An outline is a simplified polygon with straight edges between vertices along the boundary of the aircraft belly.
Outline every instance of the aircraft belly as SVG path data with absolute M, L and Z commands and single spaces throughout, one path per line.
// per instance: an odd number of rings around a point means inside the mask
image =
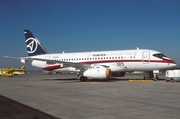
M 142 70 L 147 71 L 152 70 L 163 69 L 167 68 L 168 63 L 167 65 L 164 63 L 153 63 L 153 62 L 145 64 L 141 62 L 115 62 L 117 63 L 105 64 L 108 65 L 112 72 L 121 71 L 144 71 Z
M 131 63 L 127 64 L 130 66 L 127 66 L 132 68 L 129 68 L 135 71 L 138 71 L 143 70 L 144 71 L 155 70 L 159 69 L 158 70 L 168 69 L 167 68 L 168 63 L 167 65 L 164 63 L 155 63 L 151 62 L 146 64 L 144 63 L 135 63 L 129 64 Z
M 60 67 L 62 68 L 55 69 L 52 71 L 59 72 L 78 72 L 80 71 L 72 67 Z

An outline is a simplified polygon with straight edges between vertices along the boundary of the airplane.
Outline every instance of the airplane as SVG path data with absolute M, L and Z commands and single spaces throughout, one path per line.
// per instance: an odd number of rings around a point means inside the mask
M 12 67 L 10 68 L 0 68 L 0 76 L 8 76 L 9 77 L 15 75 L 19 75 L 24 74 L 25 70 L 25 66 L 22 66 L 20 69 Z
M 124 77 L 126 72 L 139 71 L 149 72 L 149 78 L 153 78 L 151 79 L 156 80 L 158 79 L 158 74 L 160 70 L 165 70 L 174 68 L 177 64 L 171 59 L 167 57 L 162 53 L 158 51 L 147 49 L 139 49 L 139 48 L 131 50 L 122 50 L 100 51 L 84 52 L 64 53 L 66 52 L 49 54 L 41 44 L 38 39 L 34 36 L 30 30 L 24 30 L 25 40 L 27 49 L 28 57 L 18 57 L 4 56 L 7 58 L 13 58 L 20 59 L 21 62 L 26 64 L 40 68 L 45 70 L 57 72 L 76 72 L 78 77 L 79 75 L 80 77 L 80 81 L 86 81 L 90 78 L 97 79 L 108 79 L 112 77 Z
M 25 66 L 23 66 L 19 69 L 17 68 L 13 68 L 12 67 L 13 71 L 12 73 L 15 75 L 21 75 L 25 73 Z

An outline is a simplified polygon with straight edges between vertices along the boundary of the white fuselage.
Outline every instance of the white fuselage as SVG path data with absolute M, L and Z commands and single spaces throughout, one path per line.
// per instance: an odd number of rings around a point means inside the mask
M 79 71 L 83 69 L 85 70 L 89 67 L 87 66 L 97 65 L 106 66 L 110 68 L 112 72 L 118 72 L 125 71 L 123 72 L 130 71 L 147 71 L 160 70 L 171 69 L 171 68 L 176 66 L 176 63 L 172 60 L 166 57 L 156 57 L 152 55 L 157 54 L 163 54 L 157 51 L 144 49 L 140 49 L 138 50 L 125 50 L 105 51 L 87 52 L 67 53 L 48 54 L 38 55 L 29 57 L 27 58 L 42 59 L 56 61 L 59 63 L 52 63 L 47 61 L 35 60 L 27 60 L 21 59 L 21 62 L 24 63 L 40 68 L 47 70 L 55 71 L 59 72 L 68 71 L 81 72 Z M 68 62 L 78 64 L 83 66 L 75 67 L 73 66 L 75 65 L 71 65 L 65 64 Z M 65 63 L 62 62 L 67 62 Z

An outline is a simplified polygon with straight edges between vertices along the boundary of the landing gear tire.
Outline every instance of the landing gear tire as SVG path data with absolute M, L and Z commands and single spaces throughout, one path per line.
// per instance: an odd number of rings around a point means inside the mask
M 158 81 L 160 79 L 158 77 L 154 77 L 153 80 L 154 81 Z
M 81 76 L 80 79 L 81 82 L 85 82 L 88 81 L 87 77 Z
M 159 79 L 158 75 L 156 73 L 153 78 L 153 81 L 158 81 Z
M 172 78 L 170 79 L 171 83 L 174 83 L 174 79 Z

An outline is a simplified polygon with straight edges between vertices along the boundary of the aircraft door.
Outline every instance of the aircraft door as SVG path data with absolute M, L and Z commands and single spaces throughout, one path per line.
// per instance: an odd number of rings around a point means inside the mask
M 145 64 L 149 64 L 150 60 L 150 52 L 148 51 L 144 51 L 142 54 L 142 62 Z

